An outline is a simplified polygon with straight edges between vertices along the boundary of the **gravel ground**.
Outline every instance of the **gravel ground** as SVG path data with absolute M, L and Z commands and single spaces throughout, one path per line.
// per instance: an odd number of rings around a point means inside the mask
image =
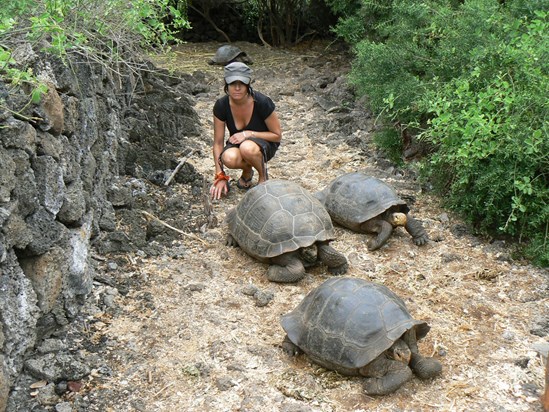
M 388 181 L 409 204 L 415 217 L 423 223 L 432 241 L 422 247 L 415 246 L 405 231 L 397 230 L 383 249 L 369 253 L 366 248 L 368 237 L 336 226 L 337 240 L 331 244 L 346 255 L 351 265 L 347 275 L 385 284 L 404 300 L 413 316 L 428 322 L 432 330 L 420 343 L 421 353 L 438 358 L 443 365 L 443 375 L 431 381 L 411 380 L 392 395 L 373 398 L 362 393 L 360 377 L 345 377 L 315 365 L 305 356 L 289 359 L 279 347 L 284 336 L 279 317 L 294 308 L 310 290 L 331 276 L 322 265 L 309 270 L 306 277 L 296 284 L 274 284 L 265 279 L 267 265 L 255 261 L 237 248 L 224 247 L 226 228 L 222 222 L 227 210 L 238 203 L 244 193 L 234 186 L 228 197 L 212 204 L 196 202 L 187 213 L 203 214 L 205 204 L 218 223 L 215 227 L 175 234 L 175 240 L 156 256 L 141 254 L 101 258 L 100 263 L 117 284 L 128 285 L 124 293 L 114 293 L 115 311 L 94 313 L 90 318 L 89 339 L 103 344 L 93 353 L 107 363 L 109 373 L 93 372 L 80 394 L 88 399 L 90 410 L 101 411 L 374 411 L 541 411 L 539 397 L 543 383 L 542 353 L 547 351 L 549 328 L 548 271 L 512 259 L 512 244 L 473 236 L 460 220 L 440 207 L 438 199 L 420 187 L 413 172 L 396 167 L 379 155 L 369 142 L 376 120 L 358 104 L 353 103 L 343 77 L 348 70 L 348 56 L 334 45 L 313 42 L 288 50 L 269 50 L 254 44 L 240 43 L 254 60 L 254 88 L 273 97 L 283 126 L 283 144 L 269 166 L 270 177 L 296 181 L 312 192 L 320 190 L 333 178 L 347 172 L 363 170 Z M 194 97 L 203 128 L 202 149 L 187 160 L 208 179 L 214 174 L 211 147 L 213 102 L 222 92 L 222 68 L 205 64 L 218 44 L 185 44 L 160 64 L 191 73 L 199 70 L 210 90 Z M 189 189 L 174 182 L 171 189 L 185 195 Z M 107 266 L 116 258 L 119 266 Z

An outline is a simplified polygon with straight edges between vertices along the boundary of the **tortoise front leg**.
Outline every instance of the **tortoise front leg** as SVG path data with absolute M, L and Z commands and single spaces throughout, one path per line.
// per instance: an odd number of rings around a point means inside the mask
M 385 244 L 391 235 L 393 231 L 393 226 L 388 222 L 382 219 L 376 219 L 374 220 L 370 220 L 366 222 L 362 225 L 362 231 L 366 233 L 377 233 L 377 236 L 369 241 L 367 246 L 369 251 L 373 251 L 378 249 Z
M 328 242 L 317 242 L 318 250 L 318 256 L 321 261 L 327 266 L 330 273 L 336 275 L 340 275 L 345 273 L 348 269 L 348 263 L 346 257 L 341 253 L 336 250 L 330 246 Z
M 406 343 L 412 353 L 411 359 L 409 365 L 413 372 L 421 379 L 429 379 L 440 375 L 442 371 L 442 366 L 439 361 L 431 357 L 425 357 L 420 354 L 418 349 L 415 329 L 413 328 L 404 334 L 402 338 Z
M 420 222 L 409 215 L 407 215 L 407 221 L 405 227 L 406 231 L 412 236 L 414 244 L 418 246 L 425 245 L 428 241 L 428 236 L 425 230 Z
M 311 246 L 305 247 L 299 249 L 299 257 L 305 267 L 306 268 L 314 266 L 318 263 L 318 249 L 316 244 L 312 244 Z
M 271 259 L 271 265 L 268 269 L 267 274 L 268 281 L 283 283 L 290 283 L 299 281 L 306 275 L 305 267 L 295 251 L 290 253 L 286 253 Z
M 386 395 L 394 392 L 413 377 L 412 371 L 405 363 L 387 358 L 383 354 L 367 365 L 360 369 L 360 374 L 366 376 L 363 388 L 366 394 L 372 396 L 377 396 Z

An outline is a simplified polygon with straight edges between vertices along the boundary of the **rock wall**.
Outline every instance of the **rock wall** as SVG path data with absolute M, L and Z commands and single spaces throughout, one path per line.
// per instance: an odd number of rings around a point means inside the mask
M 129 69 L 123 65 L 113 68 L 98 64 L 90 64 L 83 59 L 70 59 L 65 63 L 34 52 L 29 46 L 23 46 L 14 53 L 19 63 L 32 67 L 35 74 L 50 87 L 40 104 L 29 103 L 29 90 L 0 83 L 0 411 L 5 411 L 9 391 L 25 366 L 27 354 L 46 337 L 75 318 L 82 303 L 93 287 L 93 267 L 90 263 L 90 247 L 100 234 L 115 232 L 115 209 L 121 193 L 131 192 L 121 181 L 121 176 L 130 174 L 139 178 L 155 172 L 172 168 L 177 155 L 199 134 L 199 121 L 188 96 L 196 89 L 196 82 L 192 77 L 176 78 L 164 73 L 153 74 L 154 68 L 147 64 Z

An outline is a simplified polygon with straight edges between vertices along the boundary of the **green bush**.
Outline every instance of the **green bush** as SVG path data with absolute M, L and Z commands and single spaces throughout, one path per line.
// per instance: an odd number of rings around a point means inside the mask
M 383 128 L 373 135 L 373 140 L 374 144 L 393 162 L 398 165 L 402 166 L 403 164 L 402 156 L 400 154 L 403 150 L 403 142 L 401 137 L 401 133 L 395 128 Z
M 393 128 L 395 124 L 422 139 L 435 151 L 421 162 L 422 177 L 430 179 L 449 207 L 458 211 L 481 231 L 493 234 L 508 234 L 526 242 L 528 256 L 538 263 L 545 265 L 549 264 L 548 232 L 549 176 L 547 121 L 548 60 L 547 19 L 548 1 L 444 0 L 364 0 L 360 2 L 347 0 L 337 6 L 342 17 L 335 29 L 340 36 L 353 45 L 355 53 L 350 79 L 360 95 L 367 95 L 373 111 L 387 128 Z M 395 133 L 384 132 L 373 139 L 395 158 L 400 155 Z
M 473 70 L 449 81 L 438 89 L 425 94 L 420 101 L 419 108 L 432 115 L 429 125 L 421 137 L 439 148 L 424 165 L 425 175 L 434 180 L 439 191 L 446 194 L 447 205 L 464 213 L 468 220 L 482 230 L 509 234 L 531 240 L 529 253 L 534 260 L 549 265 L 549 251 L 547 245 L 547 227 L 549 220 L 549 143 L 547 127 L 548 106 L 546 93 L 549 89 L 547 55 L 549 48 L 547 14 L 538 11 L 538 19 L 518 21 L 501 26 L 504 41 L 489 49 L 472 55 Z

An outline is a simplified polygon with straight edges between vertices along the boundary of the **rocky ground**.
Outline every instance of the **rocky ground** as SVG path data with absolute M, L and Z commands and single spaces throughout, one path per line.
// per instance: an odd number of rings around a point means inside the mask
M 350 264 L 347 275 L 385 284 L 404 300 L 413 316 L 428 322 L 432 329 L 420 345 L 421 353 L 438 358 L 443 365 L 443 375 L 431 381 L 412 380 L 390 396 L 372 398 L 361 391 L 361 379 L 345 377 L 311 363 L 305 355 L 291 360 L 279 347 L 284 335 L 278 319 L 297 305 L 309 291 L 330 277 L 325 267 L 313 267 L 298 284 L 274 284 L 265 279 L 267 265 L 256 262 L 237 248 L 224 247 L 226 228 L 223 221 L 226 212 L 245 195 L 234 185 L 228 197 L 212 204 L 202 193 L 202 176 L 208 188 L 214 171 L 211 150 L 213 101 L 222 94 L 222 68 L 205 64 L 218 44 L 186 44 L 158 64 L 190 73 L 203 84 L 194 97 L 203 132 L 193 151 L 179 154 L 198 177 L 190 184 L 173 181 L 167 186 L 140 181 L 139 188 L 148 201 L 134 207 L 150 234 L 150 245 L 136 252 L 109 254 L 96 252 L 97 271 L 94 293 L 86 304 L 82 316 L 61 339 L 92 367 L 89 376 L 61 395 L 48 397 L 39 382 L 20 391 L 32 391 L 46 409 L 100 411 L 370 411 L 540 411 L 539 397 L 543 384 L 542 354 L 549 349 L 549 272 L 513 259 L 513 247 L 504 241 L 475 237 L 459 219 L 439 206 L 439 200 L 417 183 L 413 165 L 402 169 L 385 160 L 370 143 L 376 119 L 355 100 L 345 81 L 349 58 L 336 44 L 309 43 L 293 49 L 271 50 L 252 44 L 239 44 L 254 59 L 254 88 L 274 98 L 283 128 L 283 145 L 269 165 L 270 178 L 294 180 L 312 192 L 322 189 L 331 179 L 347 172 L 362 170 L 388 181 L 411 206 L 414 216 L 422 221 L 431 239 L 427 246 L 415 247 L 407 233 L 399 229 L 382 249 L 369 253 L 366 248 L 368 237 L 336 226 L 337 240 L 331 244 L 346 255 Z

